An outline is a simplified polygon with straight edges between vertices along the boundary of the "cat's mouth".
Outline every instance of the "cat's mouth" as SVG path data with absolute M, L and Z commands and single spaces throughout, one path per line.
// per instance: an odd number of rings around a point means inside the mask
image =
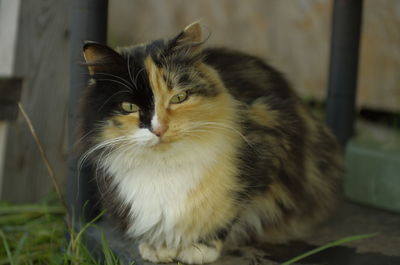
M 135 146 L 145 148 L 149 148 L 154 149 L 158 151 L 165 150 L 175 143 L 180 142 L 185 139 L 186 139 L 187 135 L 181 135 L 174 133 L 167 133 L 161 136 L 158 136 L 149 130 L 145 128 L 141 128 L 134 132 L 130 137 L 133 141 Z
M 158 152 L 162 151 L 166 151 L 170 149 L 175 143 L 180 142 L 181 138 L 169 137 L 164 136 L 160 137 L 157 136 L 153 138 L 152 139 L 142 143 L 141 146 L 144 148 L 151 149 Z
M 149 129 L 145 128 L 144 128 L 136 130 L 132 136 L 132 138 L 136 143 L 137 145 L 142 146 L 152 146 L 156 145 L 161 142 L 161 138 L 152 133 Z
M 162 142 L 162 141 L 159 137 L 156 137 L 149 139 L 145 141 L 141 141 L 137 142 L 139 146 L 146 147 L 153 147 L 161 144 Z

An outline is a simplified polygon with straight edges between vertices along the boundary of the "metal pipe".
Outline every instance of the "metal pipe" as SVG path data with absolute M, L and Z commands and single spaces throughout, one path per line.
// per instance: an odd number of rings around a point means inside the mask
M 87 221 L 93 219 L 98 213 L 95 202 L 97 191 L 97 185 L 92 181 L 91 171 L 89 167 L 84 167 L 81 172 L 78 172 L 77 165 L 77 157 L 73 155 L 73 146 L 76 139 L 77 111 L 80 94 L 86 85 L 88 74 L 86 67 L 82 67 L 80 63 L 84 62 L 82 51 L 83 41 L 88 40 L 96 41 L 102 43 L 106 43 L 107 35 L 107 24 L 108 0 L 71 0 L 71 7 L 70 34 L 70 83 L 69 106 L 68 118 L 69 156 L 69 171 L 67 187 L 67 203 L 72 216 L 76 224 L 82 220 Z
M 362 19 L 362 0 L 335 0 L 333 10 L 331 46 L 329 79 L 327 105 L 327 123 L 342 144 L 345 145 L 353 133 L 353 128 L 355 112 L 355 102 L 357 82 L 359 47 L 360 34 Z

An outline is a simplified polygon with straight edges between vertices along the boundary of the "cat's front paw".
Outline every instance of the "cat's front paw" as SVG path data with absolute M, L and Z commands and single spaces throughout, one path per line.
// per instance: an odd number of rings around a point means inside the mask
M 150 245 L 145 243 L 141 243 L 140 245 L 139 243 L 139 251 L 143 259 L 154 263 L 168 263 L 173 262 L 177 254 L 177 250 L 169 248 L 162 247 L 158 247 L 156 248 Z
M 182 262 L 188 264 L 200 264 L 209 263 L 213 262 L 219 258 L 221 252 L 222 246 L 221 242 L 216 241 L 209 244 L 197 243 L 191 245 L 181 250 L 178 254 L 177 259 Z

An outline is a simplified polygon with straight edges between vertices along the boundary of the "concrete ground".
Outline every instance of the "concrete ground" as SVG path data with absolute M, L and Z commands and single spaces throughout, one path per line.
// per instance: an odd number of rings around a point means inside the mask
M 344 237 L 360 234 L 379 233 L 371 238 L 347 243 L 340 246 L 331 248 L 298 262 L 295 264 L 321 265 L 400 265 L 400 214 L 392 213 L 346 202 L 340 205 L 338 212 L 327 223 L 316 229 L 314 234 L 310 238 L 303 242 L 295 242 L 288 245 L 275 245 L 259 244 L 225 251 L 222 257 L 212 265 L 271 265 L 280 264 L 296 256 L 314 248 Z M 138 258 L 137 249 L 133 256 L 126 251 L 133 248 L 131 243 L 122 240 L 118 234 L 109 229 L 110 225 L 106 225 L 108 233 L 108 239 L 112 248 L 129 264 L 129 261 L 135 260 L 137 265 L 149 265 L 152 263 L 144 262 Z

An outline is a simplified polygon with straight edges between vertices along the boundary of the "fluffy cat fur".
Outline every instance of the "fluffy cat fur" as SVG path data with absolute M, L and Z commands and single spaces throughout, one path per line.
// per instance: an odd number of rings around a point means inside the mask
M 219 48 L 203 48 L 200 25 L 196 23 L 190 25 L 176 37 L 120 49 L 116 51 L 104 45 L 88 42 L 84 44 L 84 55 L 91 77 L 89 84 L 83 96 L 81 114 L 84 152 L 79 162 L 91 164 L 98 181 L 103 204 L 119 221 L 127 237 L 139 241 L 139 251 L 144 259 L 154 262 L 169 262 L 176 260 L 192 264 L 208 263 L 218 259 L 225 242 L 234 241 L 241 244 L 250 240 L 284 242 L 304 236 L 308 229 L 327 217 L 336 201 L 342 169 L 341 150 L 330 131 L 313 117 L 292 90 L 282 75 L 259 58 L 235 51 Z M 122 101 L 129 107 L 128 111 L 122 107 Z

